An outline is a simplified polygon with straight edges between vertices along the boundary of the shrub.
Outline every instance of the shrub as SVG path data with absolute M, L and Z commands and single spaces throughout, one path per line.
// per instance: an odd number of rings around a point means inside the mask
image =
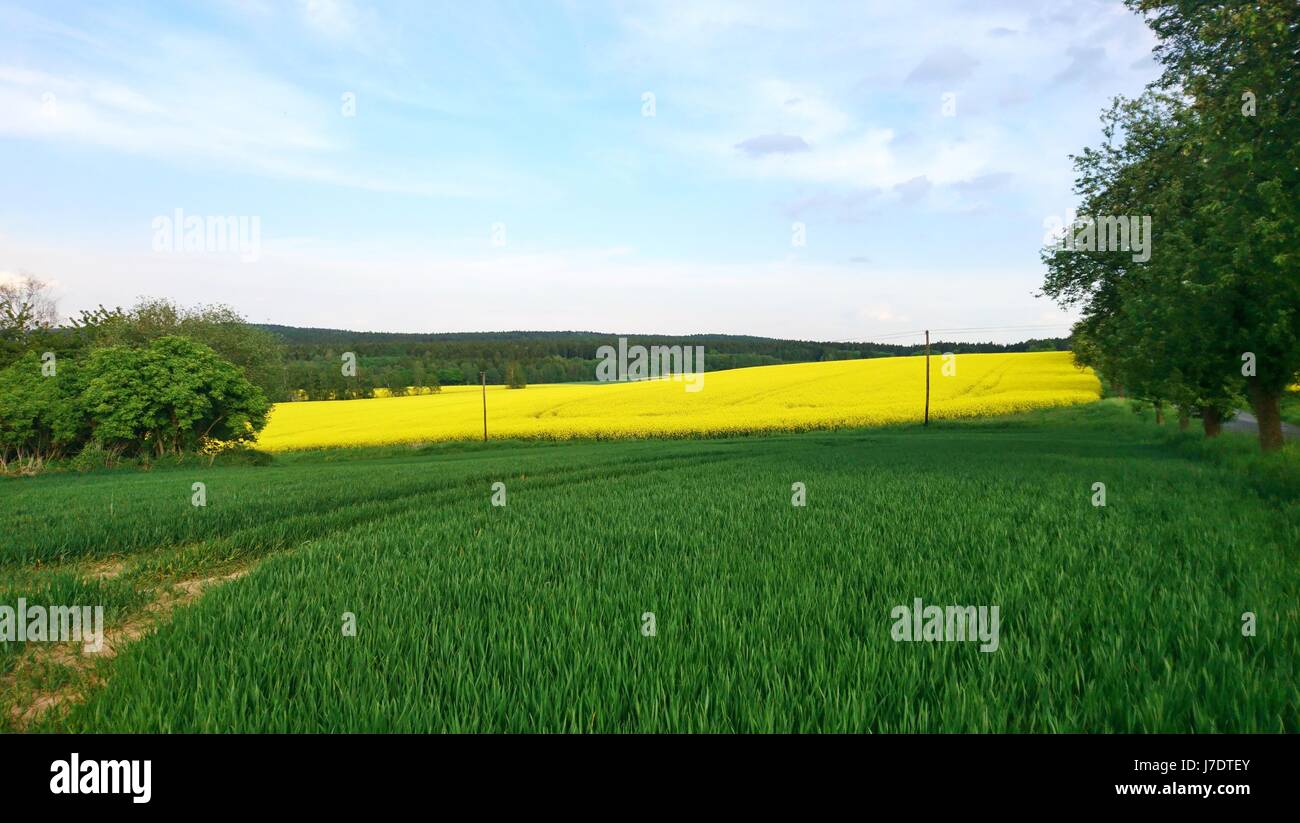
M 151 452 L 158 455 L 196 450 L 208 439 L 238 443 L 251 440 L 265 424 L 271 406 L 262 391 L 245 378 L 239 368 L 221 358 L 210 347 L 178 336 L 157 338 L 144 348 L 114 347 L 93 351 L 86 368 L 88 376 L 83 402 L 93 421 L 93 439 L 102 445 L 135 454 Z
M 43 364 L 36 352 L 29 352 L 7 367 L 0 370 L 0 462 L 50 459 L 74 452 L 87 441 L 90 429 L 89 420 L 80 397 L 84 382 L 75 364 L 66 358 L 56 362 L 53 374 L 47 375 L 42 368 Z

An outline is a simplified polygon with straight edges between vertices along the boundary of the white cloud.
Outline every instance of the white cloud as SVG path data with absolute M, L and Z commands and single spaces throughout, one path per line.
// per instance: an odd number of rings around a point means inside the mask
M 924 12 L 882 1 L 837 8 L 835 14 L 810 12 L 779 4 L 749 3 L 743 16 L 731 3 L 703 3 L 686 27 L 678 10 L 640 11 L 627 24 L 616 52 L 603 55 L 610 70 L 653 79 L 662 109 L 681 114 L 657 124 L 661 144 L 710 171 L 740 177 L 854 188 L 888 189 L 922 176 L 941 188 L 996 173 L 1015 172 L 1016 185 L 1068 187 L 1068 153 L 1080 149 L 1081 134 L 1096 133 L 1096 115 L 1111 94 L 1139 89 L 1141 79 L 1123 74 L 1150 51 L 1153 39 L 1135 16 L 1111 0 L 1080 0 L 1062 5 L 1050 15 L 1035 15 L 1015 4 L 944 2 Z M 744 153 L 735 148 L 757 135 L 796 135 L 809 145 L 810 151 Z M 957 116 L 942 118 L 939 91 L 958 91 Z M 1088 94 L 1062 94 L 1053 78 L 1067 78 L 1088 89 Z M 710 48 L 700 50 L 701 31 L 708 34 Z M 1024 30 L 1033 36 L 1004 36 Z M 899 140 L 906 128 L 909 145 Z
M 950 46 L 927 55 L 907 76 L 906 82 L 926 84 L 952 84 L 965 79 L 981 62 L 959 48 Z
M 171 162 L 376 191 L 426 196 L 479 197 L 488 190 L 469 173 L 440 179 L 414 174 L 408 169 L 394 174 L 375 167 L 374 158 L 356 160 L 340 128 L 339 98 L 312 94 L 255 67 L 242 52 L 212 40 L 163 32 L 146 48 L 124 59 L 121 69 L 145 85 L 137 87 L 75 71 L 59 73 L 0 65 L 0 135 L 81 143 L 167 160 Z
M 93 36 L 24 12 L 0 8 L 0 27 L 12 24 L 22 49 L 6 50 L 0 70 L 0 138 L 20 156 L 29 140 L 106 149 L 86 162 L 110 165 L 124 152 L 176 167 L 221 172 L 174 181 L 199 191 L 216 191 L 230 172 L 382 192 L 458 198 L 454 206 L 325 192 L 318 213 L 344 227 L 360 199 L 383 214 L 353 216 L 367 231 L 339 231 L 328 250 L 310 236 L 330 233 L 300 206 L 304 188 L 278 184 L 258 191 L 301 239 L 265 235 L 262 262 L 250 267 L 222 259 L 161 257 L 105 246 L 108 229 L 69 233 L 40 247 L 30 230 L 57 207 L 22 224 L 23 246 L 0 238 L 0 267 L 63 279 L 80 305 L 127 303 L 137 293 L 232 302 L 259 320 L 404 330 L 456 323 L 461 328 L 606 326 L 627 331 L 717 331 L 851 338 L 909 328 L 984 325 L 1038 316 L 1045 303 L 1026 297 L 1042 279 L 1033 249 L 983 247 L 949 271 L 896 264 L 900 252 L 870 237 L 881 210 L 909 237 L 908 214 L 923 212 L 925 237 L 965 236 L 965 216 L 983 208 L 1022 215 L 1060 213 L 1070 205 L 1069 153 L 1088 143 L 1107 95 L 1134 90 L 1151 74 L 1149 33 L 1114 0 L 1064 0 L 1042 17 L 1013 2 L 862 3 L 809 7 L 761 0 L 677 0 L 610 12 L 606 6 L 572 4 L 560 15 L 523 6 L 506 13 L 470 5 L 430 16 L 421 5 L 372 10 L 344 2 L 256 3 L 221 8 L 223 33 L 208 35 L 122 13 L 93 17 Z M 755 260 L 753 223 L 727 223 L 718 240 L 696 261 L 676 246 L 672 198 L 681 195 L 683 213 L 752 222 L 758 207 L 865 225 L 819 231 L 803 259 Z M 510 220 L 512 244 L 530 219 L 543 226 L 529 238 L 547 253 L 455 255 L 463 204 L 471 220 Z M 619 248 L 641 218 L 666 226 L 657 262 Z M 104 200 L 96 186 L 60 178 L 67 199 Z M 361 115 L 344 121 L 337 108 L 342 90 L 358 91 Z M 940 115 L 941 82 L 960 94 L 955 118 Z M 641 119 L 639 94 L 655 91 L 659 115 Z M 384 253 L 389 234 L 413 253 L 403 258 Z M 847 259 L 864 247 L 876 262 L 866 267 Z M 934 58 L 938 48 L 960 49 L 960 60 Z M 928 287 L 916 297 L 897 287 L 921 281 Z M 1037 217 L 1029 217 L 1030 244 L 1041 234 Z M 412 63 L 394 68 L 403 44 Z M 1079 82 L 1052 87 L 1061 72 Z M 666 310 L 664 293 L 683 294 Z
M 351 4 L 341 0 L 300 0 L 299 5 L 302 16 L 307 25 L 314 30 L 329 37 L 341 39 L 355 34 L 357 27 L 357 11 Z

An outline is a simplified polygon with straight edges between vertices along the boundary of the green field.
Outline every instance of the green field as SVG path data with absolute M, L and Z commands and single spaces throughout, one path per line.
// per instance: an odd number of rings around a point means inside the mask
M 14 642 L 0 646 L 0 724 L 11 730 L 204 731 L 1300 731 L 1300 522 L 1290 452 L 1244 468 L 1232 456 L 1254 449 L 1252 438 L 1228 434 L 1217 451 L 1202 451 L 1135 418 L 1123 403 L 1106 402 L 1001 420 L 862 431 L 695 441 L 469 445 L 281 455 L 269 465 L 188 465 L 0 480 L 0 602 L 104 603 L 116 624 L 139 622 L 174 583 L 247 571 L 173 610 L 114 658 L 76 665 Z M 973 642 L 893 642 L 891 609 L 919 597 L 929 604 L 997 605 L 1001 613 L 1000 648 L 985 654 Z M 207 484 L 207 507 L 190 505 L 194 481 Z M 489 505 L 496 480 L 507 485 L 508 506 Z M 794 482 L 807 484 L 807 506 L 790 505 Z M 1242 613 L 1257 614 L 1257 635 L 1242 636 Z M 357 636 L 343 636 L 342 613 L 356 614 Z M 1094 482 L 1106 483 L 1106 507 L 1092 506 Z M 50 695 L 59 698 L 44 713 L 23 713 Z M 656 635 L 641 633 L 645 612 L 655 613 Z

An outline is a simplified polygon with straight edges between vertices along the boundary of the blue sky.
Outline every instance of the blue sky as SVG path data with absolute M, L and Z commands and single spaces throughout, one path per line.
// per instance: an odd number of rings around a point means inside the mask
M 1118 2 L 763 3 L 759 2 L 493 3 L 230 2 L 201 4 L 0 3 L 0 278 L 27 273 L 54 283 L 62 311 L 131 303 L 139 295 L 231 304 L 256 321 L 390 331 L 565 329 L 650 333 L 720 332 L 818 339 L 870 339 L 924 328 L 1043 327 L 949 337 L 1007 340 L 1066 331 L 1070 318 L 1034 294 L 1041 280 L 1043 221 L 1072 207 L 1070 153 L 1098 141 L 1098 114 L 1112 95 L 1137 93 L 1157 73 L 1148 29 Z M 262 230 L 256 261 L 228 252 L 167 252 L 154 249 L 152 221 L 179 208 L 187 215 L 257 217 Z M 804 225 L 805 245 L 794 245 L 795 222 Z

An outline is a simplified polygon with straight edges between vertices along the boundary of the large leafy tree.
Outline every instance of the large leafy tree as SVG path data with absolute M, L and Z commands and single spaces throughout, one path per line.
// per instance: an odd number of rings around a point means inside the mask
M 1104 215 L 1151 215 L 1156 235 L 1150 260 L 1143 264 L 1112 253 L 1048 253 L 1044 291 L 1064 303 L 1080 306 L 1083 316 L 1077 331 L 1080 359 L 1149 399 L 1202 407 L 1207 434 L 1217 433 L 1219 417 L 1246 395 L 1260 422 L 1261 447 L 1272 450 L 1283 444 L 1279 408 L 1282 391 L 1300 375 L 1300 240 L 1296 87 L 1300 60 L 1300 3 L 1218 3 L 1130 0 L 1130 5 L 1144 11 L 1161 40 L 1157 53 L 1167 71 L 1139 100 L 1118 100 L 1104 118 L 1105 143 L 1076 157 L 1077 189 L 1085 213 Z M 1253 360 L 1254 373 L 1243 367 L 1243 359 Z
M 1290 0 L 1199 2 L 1194 0 L 1128 0 L 1130 6 L 1142 12 L 1160 40 L 1156 53 L 1165 70 L 1157 87 L 1184 97 L 1195 118 L 1195 145 L 1201 171 L 1195 215 L 1202 303 L 1214 306 L 1212 333 L 1216 345 L 1208 360 L 1232 359 L 1235 380 L 1242 385 L 1259 422 L 1261 445 L 1267 450 L 1282 445 L 1280 397 L 1300 373 L 1300 5 Z M 1242 357 L 1254 356 L 1255 374 L 1242 374 Z
M 239 368 L 226 361 L 206 345 L 176 335 L 156 339 L 143 348 L 118 346 L 95 350 L 85 366 L 88 377 L 82 401 L 93 422 L 93 438 L 105 446 L 130 452 L 177 453 L 198 448 L 206 438 L 230 442 L 251 441 L 265 424 L 271 406 L 262 391 L 246 379 Z
M 233 308 L 220 304 L 185 307 L 167 299 L 144 299 L 129 309 L 83 313 L 82 331 L 94 347 L 141 347 L 164 336 L 182 336 L 206 345 L 239 368 L 248 380 L 258 386 L 268 398 L 279 399 L 285 395 L 285 371 L 283 361 L 283 345 L 276 335 L 250 324 Z
M 1135 255 L 1135 249 L 1072 251 L 1048 249 L 1043 256 L 1048 268 L 1043 290 L 1062 303 L 1080 308 L 1083 317 L 1075 328 L 1075 360 L 1091 367 L 1132 395 L 1153 402 L 1159 410 L 1169 402 L 1186 412 L 1195 407 L 1200 408 L 1208 435 L 1217 434 L 1222 414 L 1236 404 L 1229 378 L 1231 368 L 1212 332 L 1224 322 L 1202 285 L 1204 262 L 1195 217 L 1202 171 L 1194 150 L 1194 115 L 1176 98 L 1154 92 L 1132 100 L 1119 98 L 1103 116 L 1103 142 L 1075 157 L 1081 220 L 1067 231 L 1100 233 L 1099 222 L 1109 217 L 1150 221 L 1149 255 Z
M 84 386 L 84 375 L 70 359 L 47 364 L 34 352 L 29 352 L 0 371 L 0 461 L 57 458 L 76 451 L 85 443 L 91 426 L 79 397 Z

